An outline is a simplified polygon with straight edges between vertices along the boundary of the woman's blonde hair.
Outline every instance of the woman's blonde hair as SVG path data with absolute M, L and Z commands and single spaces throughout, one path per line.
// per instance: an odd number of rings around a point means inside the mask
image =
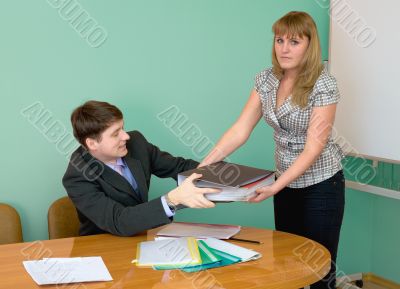
M 309 41 L 309 45 L 302 61 L 300 64 L 300 71 L 293 88 L 292 97 L 292 103 L 303 108 L 307 105 L 309 95 L 317 79 L 321 73 L 323 68 L 321 60 L 321 49 L 316 24 L 310 15 L 304 12 L 293 11 L 288 13 L 274 23 L 272 30 L 275 36 L 283 36 L 285 35 L 290 38 L 295 36 L 300 38 L 307 37 Z M 274 42 L 272 52 L 272 56 L 273 72 L 280 81 L 282 79 L 284 72 L 279 63 L 276 57 L 275 46 L 275 39 Z

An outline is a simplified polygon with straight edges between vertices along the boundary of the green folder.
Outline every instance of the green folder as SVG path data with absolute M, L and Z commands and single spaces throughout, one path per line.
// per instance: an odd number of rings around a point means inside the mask
M 202 263 L 201 265 L 189 266 L 182 268 L 181 270 L 185 272 L 195 272 L 213 268 L 225 266 L 240 262 L 241 258 L 237 257 L 221 251 L 208 247 L 208 248 L 216 257 L 220 259 L 220 261 L 212 263 L 206 264 Z

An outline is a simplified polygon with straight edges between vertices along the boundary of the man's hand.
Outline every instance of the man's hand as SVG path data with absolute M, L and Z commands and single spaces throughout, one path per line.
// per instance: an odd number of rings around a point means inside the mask
M 215 206 L 215 204 L 204 197 L 204 194 L 209 193 L 217 193 L 222 190 L 210 188 L 199 188 L 194 185 L 192 181 L 199 179 L 203 175 L 194 173 L 187 178 L 180 186 L 173 190 L 168 193 L 168 197 L 173 204 L 177 205 L 181 204 L 191 208 L 211 208 Z
M 274 195 L 279 192 L 272 186 L 266 186 L 256 190 L 256 195 L 251 198 L 247 200 L 248 202 L 257 203 L 262 201 Z

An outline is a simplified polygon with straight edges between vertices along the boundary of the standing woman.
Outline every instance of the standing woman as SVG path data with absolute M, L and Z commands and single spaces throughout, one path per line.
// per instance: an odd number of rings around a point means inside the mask
M 314 240 L 322 244 L 330 251 L 332 258 L 331 270 L 324 279 L 312 285 L 311 288 L 335 288 L 336 260 L 338 244 L 344 209 L 344 179 L 341 162 L 344 155 L 341 149 L 333 140 L 331 135 L 339 94 L 335 80 L 324 68 L 321 61 L 321 50 L 316 25 L 312 18 L 306 12 L 290 12 L 273 24 L 274 42 L 272 53 L 273 67 L 265 70 L 258 74 L 255 79 L 255 86 L 250 95 L 249 99 L 237 121 L 227 131 L 200 165 L 201 166 L 219 161 L 229 155 L 246 142 L 255 126 L 262 117 L 274 130 L 276 171 L 277 179 L 274 184 L 257 190 L 257 195 L 248 202 L 260 202 L 274 195 L 275 226 L 277 230 L 298 234 Z

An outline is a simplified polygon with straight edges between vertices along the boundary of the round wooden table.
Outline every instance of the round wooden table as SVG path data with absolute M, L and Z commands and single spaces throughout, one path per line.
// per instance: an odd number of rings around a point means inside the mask
M 160 228 L 149 231 L 145 234 L 133 237 L 119 237 L 106 234 L 82 237 L 14 244 L 0 246 L 0 254 L 2 261 L 0 265 L 0 288 L 45 288 L 37 285 L 30 277 L 23 267 L 22 261 L 40 259 L 46 257 L 67 257 L 102 256 L 105 263 L 114 281 L 51 286 L 45 286 L 46 289 L 55 288 L 72 288 L 76 289 L 93 288 L 133 288 L 138 289 L 147 288 L 196 289 L 271 288 L 299 288 L 313 283 L 323 278 L 330 269 L 330 253 L 321 245 L 308 239 L 295 235 L 272 230 L 244 227 L 239 234 L 235 237 L 262 241 L 264 244 L 255 244 L 236 241 L 229 241 L 235 244 L 257 251 L 263 255 L 261 259 L 194 273 L 185 273 L 179 270 L 156 271 L 150 268 L 140 268 L 130 263 L 135 258 L 137 242 L 148 240 L 153 240 L 155 234 Z

